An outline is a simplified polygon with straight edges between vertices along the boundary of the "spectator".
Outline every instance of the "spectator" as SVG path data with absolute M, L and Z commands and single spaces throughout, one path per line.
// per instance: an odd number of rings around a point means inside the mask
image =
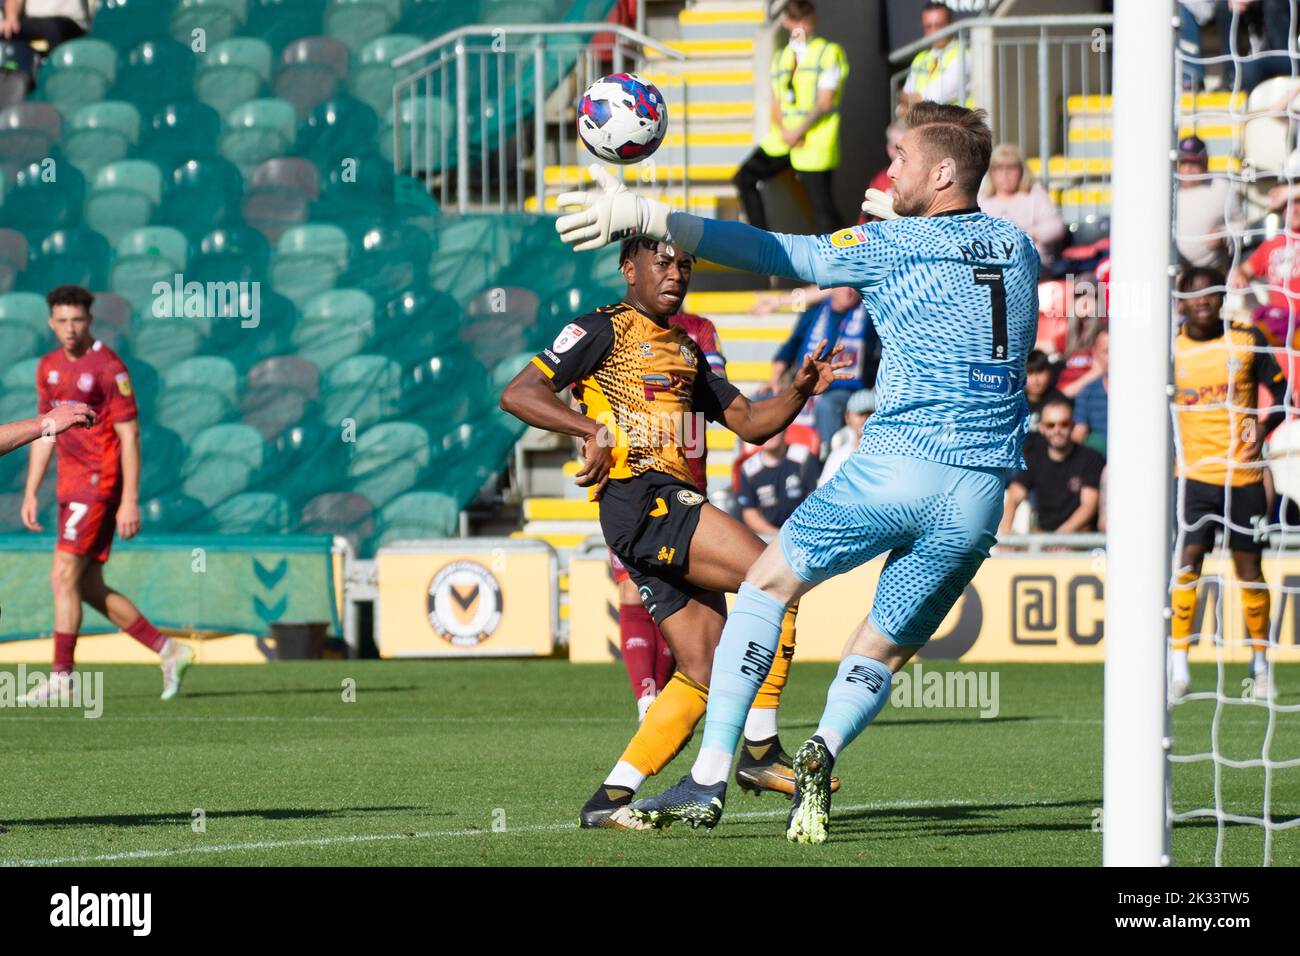
M 898 106 L 898 114 L 904 114 L 915 103 L 925 100 L 942 103 L 974 106 L 968 94 L 963 97 L 967 90 L 970 53 L 950 34 L 936 40 L 929 49 L 921 51 L 913 58 Z M 942 2 L 929 2 L 923 8 L 921 14 L 921 27 L 923 36 L 932 36 L 951 24 L 953 20 L 953 11 Z
M 1038 422 L 1043 407 L 1046 402 L 1058 397 L 1063 397 L 1059 391 L 1053 387 L 1054 368 L 1047 354 L 1039 349 L 1034 349 L 1027 355 L 1025 393 L 1029 408 L 1028 426 L 1030 433 L 1036 433 L 1038 429 Z
M 28 42 L 44 41 L 50 51 L 60 44 L 84 35 L 89 28 L 90 23 L 85 0 L 4 0 L 4 20 L 0 24 L 0 37 Z
M 1260 279 L 1269 285 L 1268 305 L 1286 312 L 1290 322 L 1292 309 L 1300 310 L 1300 218 L 1300 201 L 1294 201 L 1288 206 L 1285 231 L 1263 242 L 1244 263 L 1232 270 L 1228 285 L 1234 291 L 1246 291 L 1252 281 Z
M 1108 354 L 1108 333 L 1104 325 L 1095 331 L 1087 348 L 1081 349 L 1067 356 L 1064 367 L 1057 381 L 1057 387 L 1064 396 L 1072 400 L 1088 385 L 1106 373 Z
M 1020 149 L 1014 145 L 1005 143 L 996 147 L 991 154 L 989 172 L 979 196 L 979 204 L 982 211 L 989 215 L 1008 219 L 1028 233 L 1035 243 L 1044 269 L 1050 265 L 1067 231 L 1061 215 L 1044 188 L 1033 179 Z
M 1072 437 L 1073 410 L 1069 399 L 1054 399 L 1044 404 L 1038 428 L 1044 440 L 1027 443 L 1025 448 L 1026 470 L 1015 474 L 1007 487 L 1001 532 L 1010 532 L 1017 507 L 1033 493 L 1039 530 L 1060 533 L 1095 531 L 1099 511 L 1100 481 L 1105 462 L 1098 453 L 1075 443 Z
M 1253 38 L 1245 38 L 1245 42 L 1230 44 L 1229 49 L 1235 54 L 1232 63 L 1240 71 L 1240 89 L 1247 94 L 1267 78 L 1292 75 L 1291 59 L 1288 54 L 1290 33 L 1297 27 L 1292 20 L 1292 0 L 1227 0 L 1228 12 L 1245 20 L 1249 29 L 1257 35 Z M 1225 35 L 1231 34 L 1231 19 L 1228 30 L 1224 31 Z M 1260 55 L 1250 55 L 1257 50 L 1261 51 Z
M 892 182 L 889 178 L 888 171 L 897 155 L 898 144 L 907 130 L 906 122 L 901 119 L 896 119 L 886 128 L 886 153 L 889 161 L 886 166 L 876 173 L 868 185 L 868 189 L 875 189 L 892 196 Z M 859 217 L 859 224 L 867 218 L 864 214 Z
M 1235 189 L 1227 179 L 1208 176 L 1208 151 L 1204 142 L 1194 135 L 1181 139 L 1178 150 L 1177 231 L 1176 243 L 1179 254 L 1185 265 L 1200 267 L 1224 267 L 1231 252 L 1230 233 L 1239 233 L 1245 228 L 1245 216 Z
M 785 433 L 778 433 L 762 445 L 759 453 L 749 458 L 742 464 L 738 500 L 744 524 L 757 534 L 775 535 L 783 523 L 815 488 L 821 468 L 818 458 L 805 445 L 787 444 Z
M 1094 344 L 1094 369 L 1100 368 L 1100 374 L 1079 391 L 1075 400 L 1075 415 L 1076 423 L 1072 437 L 1076 443 L 1083 444 L 1102 455 L 1106 456 L 1108 409 L 1108 332 L 1101 330 Z
M 1186 91 L 1195 92 L 1205 88 L 1205 64 L 1194 61 L 1204 58 L 1203 28 L 1214 21 L 1222 46 L 1226 46 L 1231 27 L 1231 11 L 1226 3 L 1209 0 L 1180 0 L 1178 7 L 1180 22 L 1178 47 L 1186 59 L 1182 60 L 1182 88 Z M 1231 81 L 1225 77 L 1225 83 L 1230 89 Z
M 875 390 L 863 388 L 853 392 L 849 397 L 844 415 L 845 423 L 831 438 L 829 454 L 823 466 L 817 483 L 819 487 L 827 482 L 833 477 L 840 467 L 859 447 L 863 428 L 877 407 Z
M 782 15 L 782 25 L 790 34 L 790 42 L 774 56 L 771 68 L 772 92 L 770 126 L 766 136 L 740 167 L 734 178 L 750 225 L 767 230 L 768 225 L 759 184 L 791 168 L 798 172 L 814 212 L 817 233 L 830 233 L 844 225 L 835 206 L 832 190 L 832 172 L 839 164 L 839 103 L 848 72 L 848 60 L 841 45 L 814 35 L 815 17 L 813 4 L 807 0 L 789 0 Z
M 836 287 L 824 302 L 806 311 L 786 341 L 777 352 L 773 359 L 771 386 L 774 392 L 779 391 L 787 370 L 799 368 L 805 356 L 825 340 L 829 348 L 844 345 L 843 357 L 852 362 L 841 378 L 837 378 L 828 391 L 810 402 L 812 419 L 822 446 L 826 447 L 843 422 L 844 409 L 851 394 L 864 387 L 864 368 L 873 358 L 879 340 L 858 290 L 851 287 Z

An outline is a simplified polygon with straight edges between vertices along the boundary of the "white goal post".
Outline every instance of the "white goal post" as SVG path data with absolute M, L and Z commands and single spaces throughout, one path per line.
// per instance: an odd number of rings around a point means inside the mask
M 1169 830 L 1166 806 L 1167 774 L 1166 635 L 1171 553 L 1170 315 L 1172 219 L 1171 154 L 1174 145 L 1175 35 L 1177 20 L 1174 0 L 1116 0 L 1114 25 L 1109 404 L 1125 413 L 1111 416 L 1108 437 L 1107 554 L 1104 681 L 1103 864 L 1107 866 L 1158 866 L 1169 862 Z

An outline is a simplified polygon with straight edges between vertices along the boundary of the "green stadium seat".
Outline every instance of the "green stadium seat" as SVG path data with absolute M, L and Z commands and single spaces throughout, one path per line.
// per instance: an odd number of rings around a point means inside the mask
M 241 420 L 259 431 L 266 441 L 273 441 L 285 431 L 303 420 L 307 414 L 310 403 L 303 393 L 294 388 L 271 386 L 247 387 L 240 397 Z
M 38 402 L 37 393 L 33 384 L 32 388 L 7 391 L 0 397 L 0 420 L 11 422 L 29 419 L 37 416 Z
M 224 132 L 220 142 L 221 154 L 243 169 L 249 169 L 266 160 L 287 153 L 294 142 L 297 125 L 297 115 L 292 105 L 282 100 L 269 98 L 252 100 L 236 107 L 227 114 Z
M 444 153 L 448 166 L 456 162 L 456 149 L 454 135 L 455 104 L 451 98 L 436 94 L 428 96 L 403 94 L 396 111 L 390 102 L 384 114 L 385 122 L 378 140 L 379 153 L 390 163 L 394 161 L 394 125 L 401 125 L 401 154 L 396 165 L 398 171 L 411 172 L 412 129 L 415 133 L 415 149 L 418 166 L 422 169 L 426 166 L 434 170 L 442 169 Z
M 7 173 L 47 157 L 62 135 L 63 118 L 58 109 L 46 102 L 29 101 L 12 105 L 0 110 L 0 163 Z
M 143 41 L 167 38 L 169 29 L 170 0 L 105 0 L 94 17 L 93 28 L 95 36 L 110 43 L 119 51 L 129 51 Z
M 318 35 L 322 32 L 325 0 L 249 0 L 249 15 L 244 31 L 247 35 L 261 37 L 275 49 L 280 49 L 300 37 Z
M 211 513 L 214 529 L 219 533 L 279 533 L 288 530 L 290 522 L 290 510 L 287 500 L 280 495 L 269 492 L 244 492 L 216 506 Z
M 131 350 L 134 357 L 147 363 L 156 369 L 165 370 L 197 354 L 202 347 L 203 335 L 201 320 L 195 318 L 173 317 L 169 318 L 144 318 L 131 336 Z M 216 389 L 208 389 L 222 396 L 223 401 L 229 403 L 224 393 Z
M 168 39 L 151 39 L 141 43 L 128 54 L 125 68 L 119 70 L 111 95 L 115 98 L 134 103 L 146 113 L 150 113 L 167 103 L 187 98 L 191 95 L 195 65 L 195 55 L 188 43 L 183 45 Z
M 116 244 L 116 260 L 110 269 L 110 288 L 128 300 L 136 312 L 142 315 L 151 315 L 155 283 L 164 282 L 171 286 L 176 274 L 184 272 L 188 257 L 185 235 L 172 228 L 163 226 L 150 226 L 128 231 Z
M 26 322 L 18 321 L 0 321 L 0 355 L 4 355 L 7 361 L 21 360 L 36 355 L 46 339 Z
M 60 284 L 71 283 L 90 289 L 102 288 L 107 284 L 110 247 L 106 239 L 97 231 L 80 225 L 49 232 L 40 242 L 32 247 L 28 269 L 23 278 L 24 285 L 33 291 L 42 293 Z M 97 301 L 94 311 L 98 317 L 99 306 Z
M 252 469 L 240 459 L 223 455 L 213 455 L 197 456 L 192 452 L 182 474 L 181 490 L 183 494 L 195 498 L 210 508 L 239 494 L 249 488 L 253 473 Z
M 148 123 L 137 155 L 155 161 L 166 173 L 188 160 L 205 159 L 216 155 L 221 128 L 220 114 L 208 104 L 189 99 L 165 104 L 155 112 Z
M 378 510 L 403 493 L 414 488 L 419 481 L 420 469 L 415 463 L 407 461 L 396 461 L 384 468 L 369 471 L 363 474 L 349 473 L 348 490 L 365 497 Z
M 261 434 L 254 428 L 244 423 L 227 423 L 212 426 L 199 433 L 190 444 L 190 457 L 224 456 L 241 462 L 255 473 L 262 469 L 265 458 L 265 444 Z
M 164 388 L 159 394 L 155 406 L 154 417 L 157 425 L 174 431 L 187 445 L 204 429 L 222 422 L 229 414 L 231 409 L 222 393 L 214 389 L 198 386 L 178 386 L 173 388 Z M 165 320 L 172 323 L 178 320 Z
M 189 273 L 195 281 L 204 282 L 229 281 L 250 282 L 264 280 L 270 253 L 268 243 L 261 233 L 245 224 L 214 229 L 200 239 L 198 254 L 191 259 Z
M 301 117 L 305 117 L 320 103 L 335 96 L 340 90 L 349 70 L 349 55 L 347 47 L 334 37 L 302 37 L 287 45 L 282 52 L 275 82 L 275 94 L 293 105 Z
M 432 459 L 432 447 L 428 432 L 421 426 L 411 421 L 395 421 L 376 425 L 364 431 L 358 438 L 355 451 L 348 468 L 349 473 L 356 476 L 385 467 L 398 460 L 410 461 L 421 468 L 427 467 Z
M 362 496 L 347 492 L 328 492 L 312 498 L 302 507 L 299 530 L 304 534 L 341 534 L 349 538 L 355 551 L 359 550 L 361 543 L 369 539 L 374 532 L 374 509 L 370 502 Z
M 270 290 L 264 282 L 256 286 L 241 287 L 235 301 L 224 299 L 217 301 L 208 346 L 208 352 L 227 354 L 243 373 L 267 357 L 283 354 L 291 350 L 290 335 L 298 320 L 298 311 L 288 299 Z
M 238 168 L 228 160 L 220 157 L 212 157 L 204 159 L 191 159 L 178 166 L 172 171 L 167 184 L 167 196 L 158 217 L 161 222 L 175 227 L 191 237 L 198 238 L 217 227 L 238 222 L 243 190 L 243 178 Z
M 98 291 L 94 293 L 94 302 L 92 306 L 92 313 L 95 324 L 94 329 L 97 330 L 105 326 L 111 326 L 128 332 L 133 324 L 133 309 L 129 302 L 121 296 L 111 292 Z M 95 289 L 96 285 L 91 285 L 87 288 Z
M 432 244 L 427 234 L 407 222 L 375 226 L 365 231 L 356 246 L 359 250 L 344 278 L 348 286 L 364 290 L 378 301 L 386 304 L 390 299 L 423 285 L 428 262 L 432 256 Z
M 299 355 L 311 361 L 326 374 L 338 363 L 362 352 L 374 331 L 374 305 L 369 296 L 358 290 L 330 290 L 312 297 L 304 307 L 302 319 L 293 330 L 292 342 Z
M 58 45 L 51 51 L 41 72 L 39 86 L 43 97 L 66 114 L 83 105 L 103 99 L 115 80 L 117 69 L 117 50 L 101 39 L 82 37 Z
M 163 381 L 167 387 L 186 385 L 206 386 L 222 393 L 232 407 L 236 403 L 239 380 L 238 373 L 234 365 L 229 359 L 219 356 L 193 356 L 163 370 Z
M 95 174 L 83 215 L 86 225 L 102 234 L 110 243 L 115 243 L 129 230 L 148 225 L 162 197 L 162 174 L 156 164 L 147 160 L 122 160 L 100 168 Z
M 172 38 L 179 42 L 187 45 L 191 43 L 197 30 L 201 30 L 206 42 L 210 46 L 226 39 L 238 32 L 247 18 L 247 5 L 245 0 L 181 0 L 172 11 L 169 25 Z
M 440 252 L 429 261 L 429 283 L 434 289 L 448 293 L 459 302 L 466 303 L 481 291 L 490 286 L 497 272 L 499 260 L 495 260 L 488 252 L 469 250 L 457 253 Z
M 139 111 L 132 103 L 115 100 L 105 100 L 81 106 L 71 117 L 65 131 L 62 147 L 67 159 L 88 177 L 105 165 L 123 159 L 139 140 L 141 121 Z
M 85 178 L 74 165 L 51 158 L 38 163 L 32 163 L 16 172 L 13 184 L 7 184 L 0 197 L 0 220 L 7 226 L 21 230 L 31 238 L 57 228 L 79 223 L 85 194 Z
M 203 58 L 195 76 L 194 87 L 195 98 L 211 106 L 224 117 L 241 104 L 255 100 L 270 82 L 272 70 L 272 50 L 265 41 L 256 37 L 233 37 L 211 46 Z
M 299 130 L 294 152 L 308 158 L 320 168 L 331 173 L 337 170 L 342 174 L 343 160 L 359 160 L 367 154 L 377 135 L 379 124 L 375 111 L 359 100 L 346 96 L 334 96 L 318 104 L 307 116 Z M 384 171 L 389 174 L 377 183 L 367 182 L 370 167 L 363 169 L 358 161 L 356 167 L 346 170 L 348 179 L 369 189 L 382 188 L 385 180 L 391 181 L 391 163 L 385 163 Z
M 437 538 L 454 536 L 458 533 L 460 507 L 455 499 L 443 493 L 432 491 L 412 491 L 398 497 L 386 504 L 380 513 L 380 523 L 379 544 L 403 538 Z
M 176 491 L 177 477 L 186 462 L 187 452 L 184 441 L 174 431 L 156 424 L 149 415 L 141 424 L 141 499 L 150 499 Z M 138 367 L 134 365 L 130 369 L 134 385 L 138 374 Z
M 351 50 L 358 53 L 370 41 L 391 31 L 401 14 L 401 0 L 330 0 L 325 12 L 325 34 L 341 41 Z
M 35 388 L 35 378 L 40 356 L 33 356 L 7 365 L 0 379 L 0 388 L 6 391 L 26 390 Z
M 11 292 L 0 295 L 0 321 L 20 322 L 37 331 L 45 331 L 48 327 L 49 309 L 42 295 L 31 292 Z
M 328 425 L 336 426 L 345 419 L 355 420 L 358 430 L 363 430 L 397 414 L 400 408 L 401 372 L 396 362 L 384 356 L 365 354 L 357 354 L 341 359 L 327 370 L 325 384 L 322 390 L 323 421 Z
M 12 291 L 15 284 L 14 279 L 29 267 L 29 244 L 26 236 L 16 230 L 0 227 L 0 293 Z
M 378 37 L 366 43 L 359 53 L 359 65 L 350 77 L 349 88 L 353 96 L 367 104 L 378 114 L 384 114 L 391 108 L 393 88 L 396 82 L 414 72 L 421 64 L 417 61 L 396 72 L 391 64 L 393 60 L 422 46 L 426 41 L 417 36 L 408 34 L 390 34 Z
M 279 240 L 270 265 L 269 275 L 273 288 L 302 308 L 311 297 L 334 286 L 348 266 L 348 239 L 343 230 L 334 225 L 322 224 L 309 224 L 288 229 Z
M 395 26 L 395 32 L 430 39 L 437 37 L 460 26 L 480 22 L 478 0 L 461 0 L 455 3 L 449 3 L 445 0 L 405 0 L 401 17 Z
M 187 531 L 196 532 L 207 531 L 211 525 L 209 512 L 202 502 L 179 493 L 165 491 L 141 504 L 141 526 L 143 531 L 166 532 Z

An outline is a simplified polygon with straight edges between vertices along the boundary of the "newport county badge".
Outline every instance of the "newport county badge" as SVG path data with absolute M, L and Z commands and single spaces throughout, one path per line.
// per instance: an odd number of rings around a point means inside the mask
M 686 489 L 682 489 L 677 492 L 677 498 L 680 503 L 686 506 L 691 507 L 699 505 L 705 500 L 704 495 L 698 492 Z
M 463 647 L 477 645 L 491 636 L 501 622 L 503 604 L 502 589 L 495 575 L 486 567 L 471 559 L 449 563 L 434 578 L 428 587 L 427 606 L 429 623 L 436 634 L 450 644 Z
M 693 350 L 688 346 L 682 343 L 679 347 L 683 356 L 690 367 L 695 368 L 697 363 L 696 357 Z

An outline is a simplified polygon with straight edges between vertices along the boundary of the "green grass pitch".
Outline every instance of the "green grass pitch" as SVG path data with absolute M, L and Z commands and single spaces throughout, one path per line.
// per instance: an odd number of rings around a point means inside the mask
M 782 836 L 787 801 L 771 793 L 755 799 L 732 785 L 723 822 L 712 834 L 680 827 L 664 832 L 579 831 L 577 813 L 634 731 L 634 707 L 621 666 L 579 666 L 557 661 L 327 662 L 195 667 L 179 700 L 162 704 L 156 667 L 105 666 L 103 716 L 91 721 L 70 710 L 0 710 L 0 744 L 6 756 L 0 794 L 0 864 L 229 865 L 599 865 L 603 864 L 1096 865 L 1100 859 L 1102 668 L 1098 665 L 972 665 L 999 675 L 1000 714 L 981 720 L 974 709 L 888 709 L 836 765 L 845 785 L 834 801 L 831 841 L 822 847 L 789 846 Z M 781 714 L 783 742 L 791 751 L 813 730 L 833 668 L 828 664 L 795 664 Z M 1224 756 L 1234 759 L 1259 758 L 1269 719 L 1261 707 L 1223 707 L 1217 731 Z M 1263 769 L 1223 769 L 1221 782 L 1227 811 L 1258 816 L 1262 811 Z M 1208 749 L 1215 705 L 1193 701 L 1176 709 L 1177 751 Z M 1210 819 L 1176 826 L 1173 845 L 1178 863 L 1212 863 L 1217 825 Z M 1174 768 L 1176 808 L 1213 806 L 1213 767 L 1206 763 Z M 1223 832 L 1223 863 L 1255 865 L 1262 860 L 1263 830 L 1231 824 Z M 1300 816 L 1300 767 L 1273 771 L 1272 812 L 1277 823 Z M 1277 713 L 1270 746 L 1274 761 L 1300 757 L 1300 713 Z M 1300 864 L 1299 827 L 1273 833 L 1273 862 Z M 1278 668 L 1283 705 L 1300 702 L 1300 667 Z M 688 770 L 693 746 L 642 792 L 657 792 Z M 1196 668 L 1199 690 L 1214 687 L 1214 668 Z M 342 700 L 346 680 L 355 680 L 355 703 Z M 1245 675 L 1228 668 L 1227 687 Z M 925 662 L 927 671 L 962 666 Z

